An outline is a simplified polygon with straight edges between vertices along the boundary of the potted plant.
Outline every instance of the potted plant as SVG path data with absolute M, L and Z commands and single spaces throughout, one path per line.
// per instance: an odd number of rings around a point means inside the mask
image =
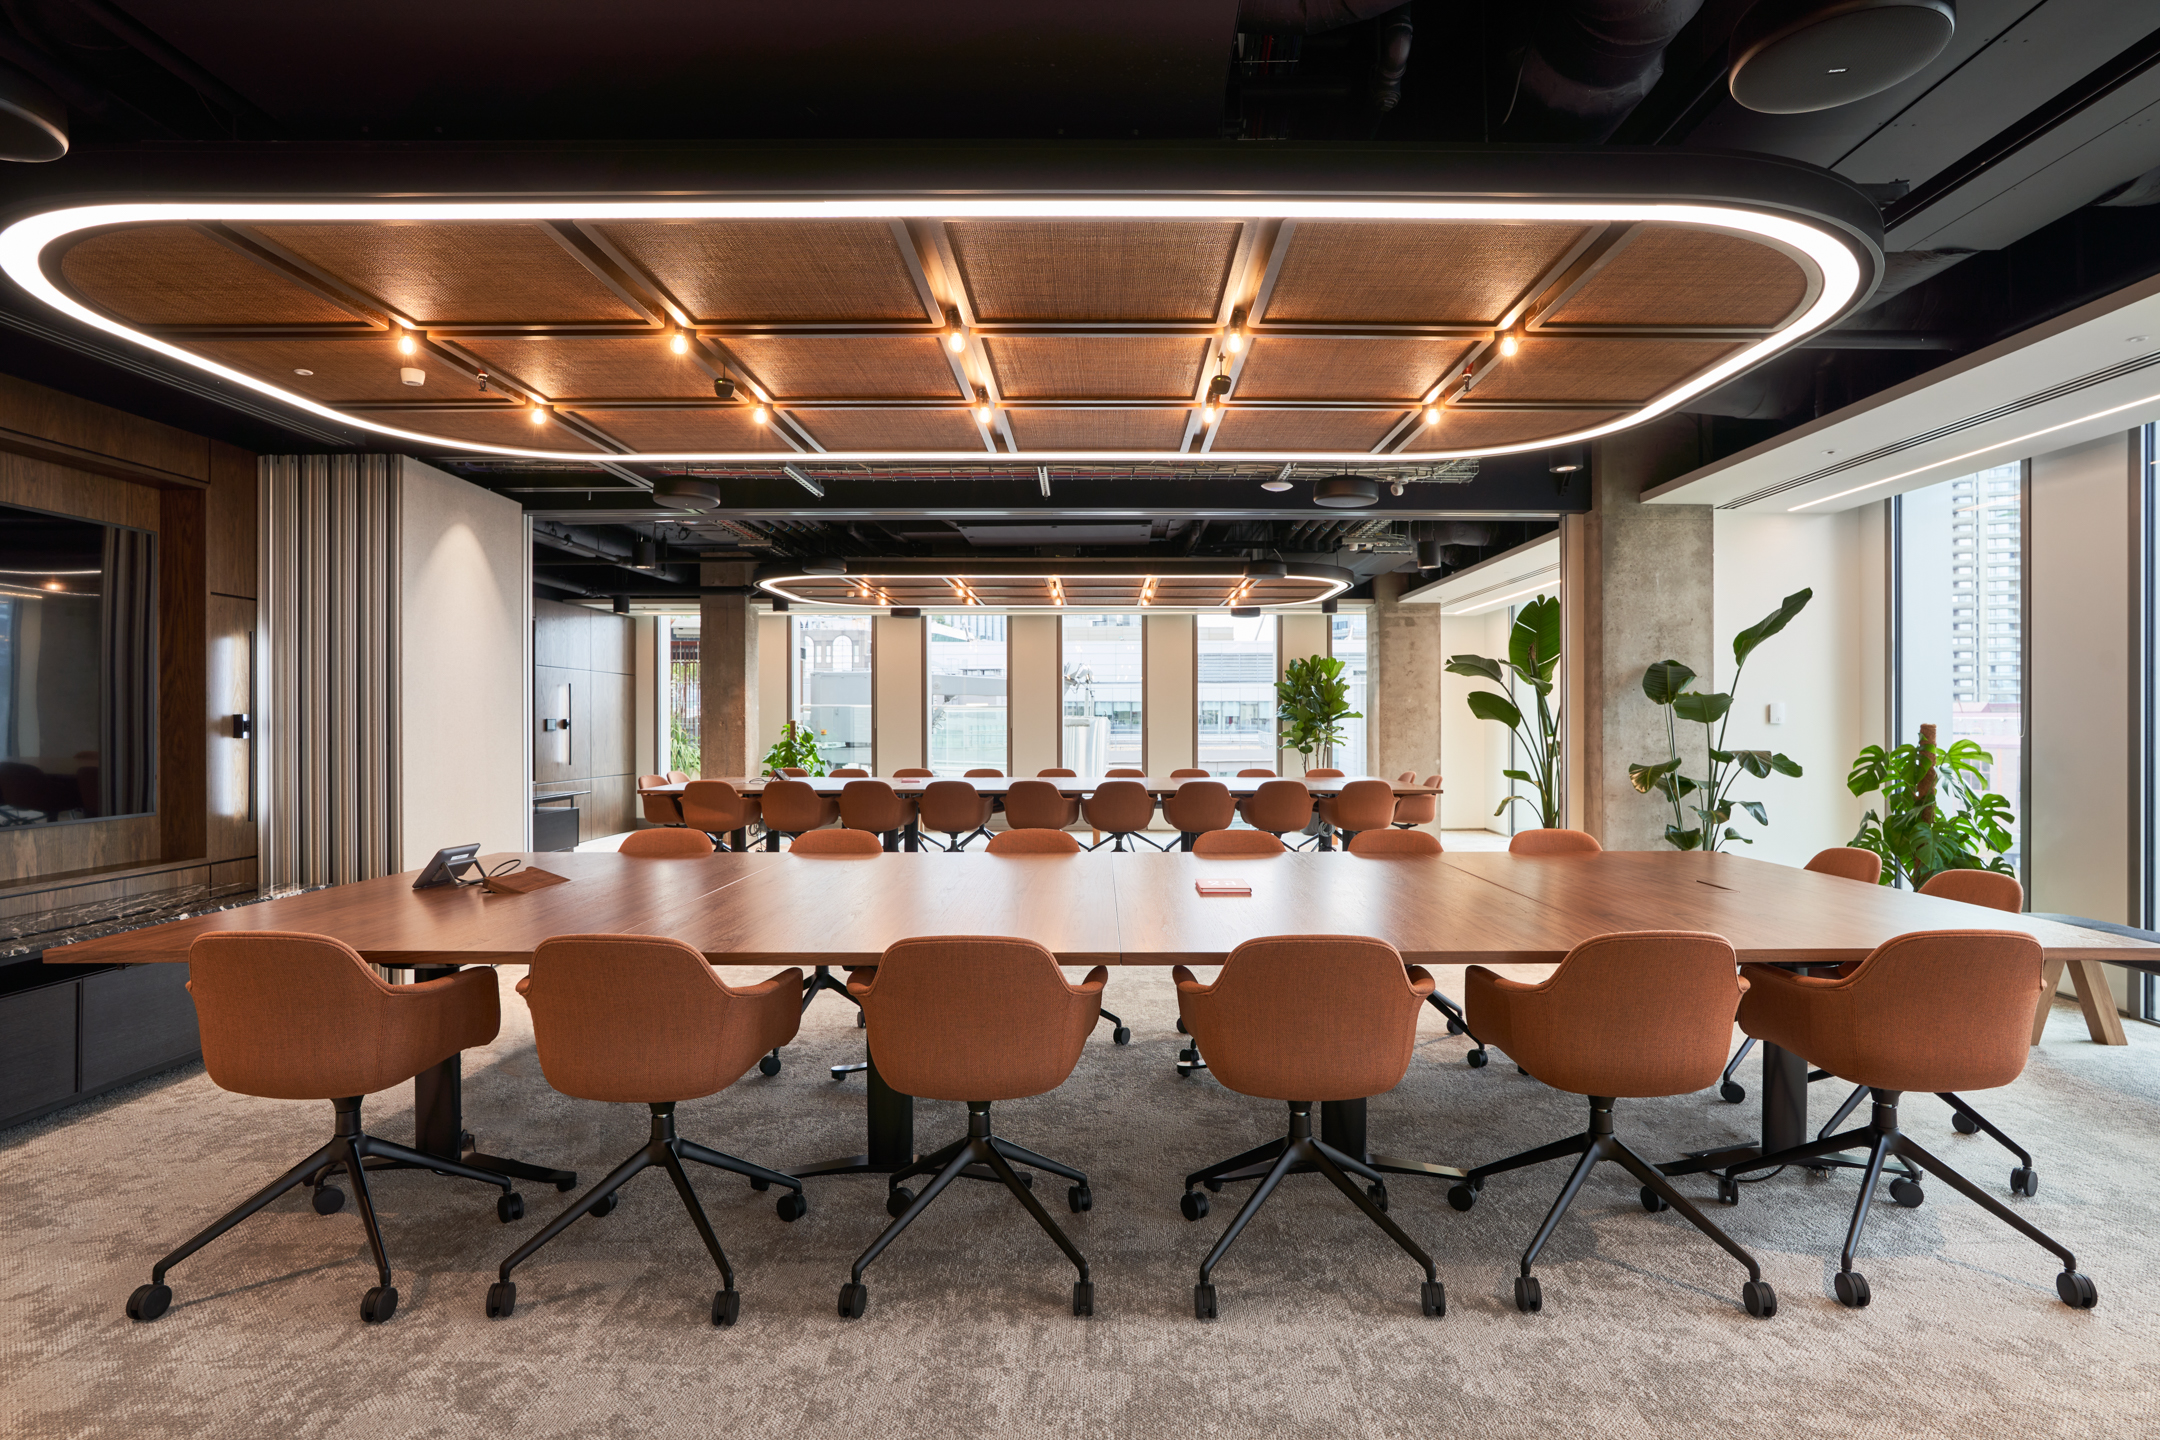
M 1332 748 L 1344 742 L 1341 721 L 1363 718 L 1361 713 L 1350 710 L 1347 682 L 1340 679 L 1346 667 L 1344 661 L 1326 656 L 1311 656 L 1286 662 L 1283 677 L 1276 685 L 1278 714 L 1283 723 L 1282 739 L 1283 747 L 1297 751 L 1313 769 L 1315 752 L 1320 767 L 1329 765 Z
M 768 751 L 763 762 L 767 773 L 776 774 L 787 768 L 800 768 L 812 776 L 821 777 L 827 774 L 828 762 L 815 735 L 806 727 L 791 721 L 784 723 L 782 735 Z
M 1629 777 L 1640 794 L 1658 793 L 1670 804 L 1672 819 L 1663 832 L 1669 844 L 1681 850 L 1719 851 L 1728 840 L 1754 843 L 1730 825 L 1735 808 L 1744 810 L 1760 825 L 1767 825 L 1767 812 L 1760 801 L 1735 799 L 1729 792 L 1743 774 L 1760 779 L 1775 773 L 1798 777 L 1802 767 L 1785 755 L 1765 750 L 1728 750 L 1723 743 L 1733 701 L 1732 693 L 1707 693 L 1689 689 L 1697 675 L 1682 663 L 1668 659 L 1647 667 L 1641 684 L 1648 699 L 1665 709 L 1669 758 L 1654 765 L 1630 764 Z M 1747 660 L 1759 645 L 1782 630 L 1812 600 L 1811 588 L 1786 596 L 1778 609 L 1738 634 L 1733 641 L 1735 691 Z M 1706 768 L 1700 778 L 1684 776 L 1675 719 L 1701 724 Z M 1693 804 L 1682 805 L 1689 796 L 1699 796 Z M 1690 811 L 1696 818 L 1692 825 L 1685 820 Z
M 2012 867 L 2001 856 L 2013 845 L 2015 818 L 2004 796 L 1990 792 L 1987 769 L 1994 757 L 1969 738 L 1956 739 L 1947 749 L 1938 749 L 1936 725 L 1921 725 L 1919 744 L 1863 748 L 1848 775 L 1847 786 L 1856 797 L 1880 792 L 1882 807 L 1868 810 L 1850 845 L 1877 853 L 1884 861 L 1881 884 L 1923 885 L 1936 874 L 1953 869 L 1982 869 L 2012 874 Z
M 1536 796 L 1510 794 L 1493 813 L 1497 817 L 1517 802 L 1535 804 L 1541 829 L 1561 826 L 1558 779 L 1561 747 L 1557 716 L 1550 702 L 1561 643 L 1561 614 L 1558 598 L 1541 595 L 1519 609 L 1509 637 L 1509 654 L 1506 661 L 1470 654 L 1448 657 L 1447 672 L 1487 679 L 1502 687 L 1502 693 L 1475 690 L 1466 697 L 1473 716 L 1509 726 L 1533 768 L 1503 770 L 1505 777 L 1532 786 Z M 1536 714 L 1534 727 L 1507 692 L 1519 684 L 1536 694 Z

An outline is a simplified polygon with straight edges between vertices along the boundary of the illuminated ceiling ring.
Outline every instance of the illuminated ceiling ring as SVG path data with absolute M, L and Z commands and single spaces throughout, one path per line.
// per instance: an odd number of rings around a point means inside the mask
M 1126 559 L 1039 559 L 867 560 L 838 573 L 830 562 L 774 562 L 758 568 L 753 584 L 768 597 L 796 604 L 859 609 L 983 610 L 1132 609 L 1187 611 L 1297 608 L 1336 598 L 1357 583 L 1351 570 L 1323 564 L 1136 558 Z

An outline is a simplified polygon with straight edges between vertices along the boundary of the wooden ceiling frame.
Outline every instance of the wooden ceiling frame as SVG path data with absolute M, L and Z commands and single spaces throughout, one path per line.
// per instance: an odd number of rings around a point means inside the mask
M 994 366 L 977 329 L 974 305 L 945 220 L 907 222 L 903 229 L 908 241 L 902 254 L 930 292 L 939 318 L 939 350 L 948 360 L 964 403 L 971 411 L 981 402 L 992 406 L 992 425 L 975 425 L 987 452 L 997 454 L 1000 437 L 1008 454 L 1020 451 L 1004 406 Z M 965 337 L 964 349 L 956 355 L 943 340 L 949 316 L 957 318 Z

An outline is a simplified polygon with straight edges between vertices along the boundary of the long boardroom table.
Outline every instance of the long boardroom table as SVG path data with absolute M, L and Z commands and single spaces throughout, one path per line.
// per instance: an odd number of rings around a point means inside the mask
M 377 965 L 439 973 L 466 964 L 523 964 L 550 935 L 619 931 L 678 937 L 723 965 L 872 965 L 895 940 L 932 933 L 1017 936 L 1038 941 L 1067 965 L 1216 965 L 1243 940 L 1274 934 L 1362 934 L 1389 940 L 1411 964 L 1555 964 L 1580 941 L 1612 930 L 1705 930 L 1726 936 L 1742 961 L 1811 967 L 1859 959 L 1889 937 L 1921 929 L 2013 929 L 2036 937 L 2048 961 L 2160 960 L 2160 947 L 2132 938 L 1723 854 L 1618 851 L 1586 856 L 1521 856 L 1486 851 L 1369 859 L 1338 853 L 1212 860 L 1185 854 L 1092 852 L 1073 856 L 935 855 L 815 858 L 753 852 L 661 861 L 594 852 L 517 855 L 572 882 L 521 894 L 491 895 L 473 886 L 412 891 L 414 872 L 246 906 L 47 951 L 47 961 L 126 964 L 184 961 L 193 938 L 208 931 L 278 929 L 334 934 Z M 914 1159 L 912 1100 L 886 1086 L 871 1064 L 864 1154 L 806 1165 L 795 1173 L 891 1172 Z M 1764 1044 L 1760 1147 L 1775 1151 L 1806 1139 L 1806 1060 Z M 416 1082 L 417 1149 L 453 1158 L 464 1148 L 456 1057 Z M 1366 1155 L 1363 1101 L 1324 1105 L 1323 1131 L 1338 1148 Z M 1252 886 L 1247 897 L 1201 897 L 1195 880 L 1235 876 Z M 1454 1174 L 1444 1166 L 1390 1161 L 1414 1173 Z

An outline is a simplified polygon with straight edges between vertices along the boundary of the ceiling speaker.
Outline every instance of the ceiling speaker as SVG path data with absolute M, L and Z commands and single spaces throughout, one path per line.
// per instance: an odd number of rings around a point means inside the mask
M 668 508 L 704 511 L 718 508 L 722 504 L 719 484 L 713 480 L 687 476 L 664 476 L 655 481 L 653 495 L 656 502 Z
M 1314 504 L 1328 508 L 1363 508 L 1376 504 L 1379 497 L 1378 482 L 1357 476 L 1342 475 L 1323 479 L 1315 485 Z
M 0 160 L 30 163 L 52 162 L 67 154 L 69 147 L 67 116 L 64 105 L 50 90 L 23 71 L 0 62 Z
M 1955 33 L 1955 0 L 1761 0 L 1743 18 L 1733 34 L 1730 91 L 1735 101 L 1752 110 L 1773 114 L 1809 113 L 1845 105 L 1887 90 L 1920 71 L 1941 53 Z

